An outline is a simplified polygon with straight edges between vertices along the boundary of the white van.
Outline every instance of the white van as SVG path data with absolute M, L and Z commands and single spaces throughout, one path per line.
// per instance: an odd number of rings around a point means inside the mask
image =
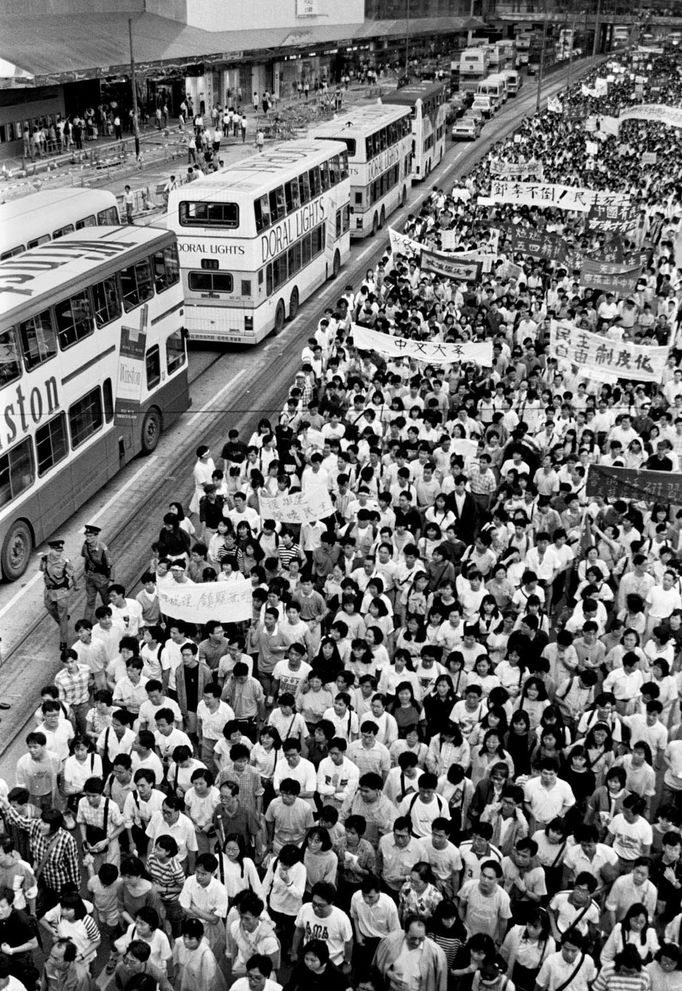
M 486 95 L 476 94 L 471 109 L 478 110 L 487 118 L 492 116 L 496 109 L 490 97 Z
M 490 100 L 492 107 L 492 112 L 497 111 L 505 101 L 507 93 L 505 81 L 500 74 L 489 76 L 478 84 L 476 97 L 486 97 Z
M 516 70 L 505 70 L 502 74 L 506 80 L 507 92 L 510 97 L 516 96 L 521 86 L 522 79 L 520 73 Z

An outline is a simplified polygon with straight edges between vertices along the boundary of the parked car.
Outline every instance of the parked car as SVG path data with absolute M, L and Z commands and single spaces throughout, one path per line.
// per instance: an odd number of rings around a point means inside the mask
M 466 140 L 476 140 L 479 136 L 481 132 L 481 122 L 471 117 L 466 116 L 455 122 L 450 133 L 453 141 Z

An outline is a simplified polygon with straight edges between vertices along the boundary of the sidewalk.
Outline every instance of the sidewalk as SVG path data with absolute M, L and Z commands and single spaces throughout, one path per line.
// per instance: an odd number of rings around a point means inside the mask
M 138 186 L 140 174 L 163 175 L 165 179 L 172 172 L 178 173 L 187 163 L 186 139 L 191 130 L 189 125 L 182 132 L 176 124 L 163 130 L 148 125 L 140 134 L 140 161 L 134 157 L 134 137 L 128 134 L 120 141 L 107 137 L 85 142 L 82 150 L 73 149 L 64 154 L 54 155 L 24 164 L 21 158 L 5 161 L 0 169 L 0 202 L 21 197 L 46 186 L 104 186 L 122 194 L 125 185 Z M 246 144 L 236 137 L 222 138 L 219 155 L 226 165 L 244 157 L 246 149 L 252 149 L 258 126 L 268 127 L 276 115 L 298 118 L 303 116 L 307 107 L 311 109 L 317 106 L 319 93 L 306 103 L 304 99 L 292 98 L 280 101 L 272 107 L 267 119 L 262 113 L 255 115 L 251 104 L 247 106 L 246 113 L 248 124 Z M 381 81 L 381 88 L 360 84 L 351 85 L 348 91 L 342 90 L 345 106 L 369 99 L 376 99 L 380 91 L 395 88 L 395 79 L 389 78 Z M 333 97 L 334 89 L 328 94 Z

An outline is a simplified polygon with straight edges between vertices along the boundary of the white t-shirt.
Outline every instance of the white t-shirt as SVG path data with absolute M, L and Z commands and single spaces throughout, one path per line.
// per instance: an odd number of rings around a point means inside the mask
M 344 945 L 352 939 L 352 928 L 348 915 L 337 907 L 333 905 L 330 915 L 324 919 L 319 917 L 315 914 L 311 903 L 306 903 L 300 909 L 295 921 L 296 927 L 304 929 L 303 945 L 312 939 L 321 939 L 328 945 L 331 962 L 338 966 L 342 965 L 344 958 Z
M 619 857 L 628 861 L 633 861 L 644 854 L 643 847 L 652 845 L 653 835 L 651 826 L 643 816 L 639 816 L 634 823 L 628 823 L 623 814 L 619 812 L 608 825 L 608 831 L 613 837 L 613 848 Z
M 412 834 L 419 838 L 431 837 L 431 825 L 435 819 L 440 817 L 450 820 L 450 814 L 447 802 L 438 795 L 434 795 L 433 799 L 429 804 L 424 803 L 418 795 L 407 794 L 399 805 L 399 816 L 407 816 L 412 820 Z

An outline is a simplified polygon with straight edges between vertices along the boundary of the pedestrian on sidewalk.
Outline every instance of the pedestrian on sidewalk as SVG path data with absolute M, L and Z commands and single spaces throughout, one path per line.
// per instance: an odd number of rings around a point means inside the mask
M 256 135 L 256 146 L 258 150 L 259 154 L 263 153 L 264 145 L 264 133 L 262 129 L 263 128 L 259 128 Z
M 116 140 L 122 140 L 122 128 L 120 115 L 117 111 L 114 117 L 114 134 Z
M 188 160 L 188 164 L 197 164 L 196 151 L 197 146 L 196 143 L 196 138 L 194 134 L 190 134 L 188 138 L 187 144 Z
M 126 215 L 126 220 L 128 224 L 133 225 L 134 223 L 133 215 L 134 201 L 134 194 L 132 193 L 130 185 L 126 185 L 124 192 L 123 199 Z
M 253 101 L 254 113 L 258 114 L 258 110 L 259 102 L 258 93 L 254 91 L 253 96 Z
M 246 138 L 247 126 L 247 119 L 244 113 L 241 116 L 241 129 L 242 143 L 244 143 Z

